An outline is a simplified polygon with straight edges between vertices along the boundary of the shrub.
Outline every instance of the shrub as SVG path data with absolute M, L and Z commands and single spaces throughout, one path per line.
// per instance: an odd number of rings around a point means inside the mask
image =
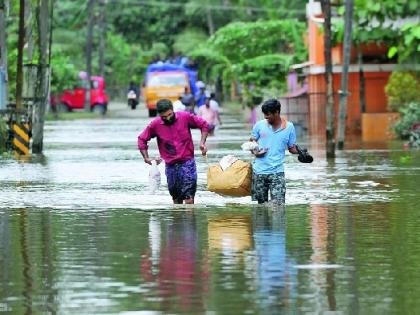
M 420 76 L 418 73 L 406 72 L 393 72 L 390 77 L 388 83 L 385 88 L 385 91 L 388 98 L 388 106 L 389 110 L 393 111 L 397 111 L 401 112 L 401 109 L 406 107 L 412 102 L 420 104 L 420 89 L 418 88 L 420 85 Z
M 414 126 L 420 123 L 420 102 L 412 102 L 406 106 L 399 109 L 402 115 L 401 118 L 394 127 L 395 132 L 400 138 L 404 139 L 408 139 L 410 136 Z

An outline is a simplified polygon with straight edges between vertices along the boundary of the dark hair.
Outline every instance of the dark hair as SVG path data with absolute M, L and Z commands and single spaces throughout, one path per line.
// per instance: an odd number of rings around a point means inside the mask
M 269 99 L 264 102 L 262 106 L 262 112 L 265 114 L 273 114 L 281 111 L 281 106 L 280 102 L 276 99 Z
M 160 99 L 156 104 L 157 112 L 160 113 L 158 114 L 163 113 L 173 108 L 172 102 L 168 99 Z
M 217 96 L 216 95 L 213 91 L 210 95 L 210 98 L 213 99 Z

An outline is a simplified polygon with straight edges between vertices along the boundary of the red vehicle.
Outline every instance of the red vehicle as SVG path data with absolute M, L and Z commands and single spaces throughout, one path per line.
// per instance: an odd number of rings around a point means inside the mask
M 105 91 L 105 82 L 103 78 L 99 76 L 91 76 L 90 102 L 90 107 L 91 111 L 97 110 L 104 114 L 106 113 L 109 98 Z M 63 94 L 59 98 L 59 106 L 61 111 L 71 111 L 77 109 L 84 109 L 85 97 L 85 89 L 82 87 L 76 87 L 72 90 L 65 90 Z

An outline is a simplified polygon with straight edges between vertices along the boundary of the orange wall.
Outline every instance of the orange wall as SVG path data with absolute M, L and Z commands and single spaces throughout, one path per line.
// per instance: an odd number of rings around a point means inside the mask
M 323 64 L 325 63 L 324 52 L 324 44 L 323 33 L 319 27 L 314 21 L 310 20 L 308 20 L 309 34 L 309 61 L 313 62 L 315 64 Z
M 316 23 L 312 20 L 308 20 L 308 31 L 309 61 L 313 62 L 316 65 L 321 65 L 325 64 L 324 51 L 324 40 L 322 28 Z M 387 47 L 383 44 L 378 44 L 374 42 L 369 43 L 361 45 L 362 52 L 364 56 L 374 56 L 385 55 L 388 51 Z M 331 50 L 332 64 L 342 64 L 343 60 L 343 46 L 341 43 L 331 48 L 333 49 Z M 351 52 L 351 61 L 354 62 L 357 60 L 357 50 L 353 45 Z
M 326 113 L 325 108 L 326 102 L 325 91 L 326 93 L 324 74 L 308 75 L 309 99 L 309 129 L 311 134 L 321 135 L 325 134 Z M 370 73 L 365 73 L 366 90 L 365 94 L 366 98 L 366 113 L 380 113 L 387 112 L 387 103 L 384 88 L 388 80 L 390 72 L 372 72 Z M 347 107 L 346 130 L 347 134 L 361 134 L 361 114 L 359 98 L 359 72 L 354 72 L 349 74 L 349 83 L 348 88 L 350 93 L 347 100 Z M 335 91 L 334 100 L 336 117 L 335 122 L 335 126 L 337 126 L 337 118 L 339 110 L 339 96 L 336 92 L 340 89 L 341 73 L 333 73 L 333 90 Z
M 366 113 L 362 114 L 362 137 L 363 141 L 382 141 L 385 139 L 394 139 L 395 135 L 391 127 L 399 118 L 399 113 Z

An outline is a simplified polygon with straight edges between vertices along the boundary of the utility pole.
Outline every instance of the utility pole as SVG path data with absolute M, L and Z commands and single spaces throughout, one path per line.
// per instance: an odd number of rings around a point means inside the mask
M 49 71 L 48 58 L 49 54 L 48 52 L 49 42 L 48 40 L 50 23 L 49 14 L 49 0 L 38 0 L 38 13 L 37 17 L 38 33 L 38 38 L 39 60 L 37 75 L 37 81 L 35 97 L 35 102 L 33 111 L 32 126 L 33 141 L 32 146 L 32 153 L 42 153 L 43 147 L 43 133 L 46 109 L 49 98 L 48 92 L 49 86 Z
M 99 0 L 100 15 L 99 16 L 99 72 L 100 76 L 105 77 L 105 54 L 106 34 L 106 28 L 107 30 L 106 23 L 106 0 Z
M 348 73 L 350 61 L 350 57 L 352 41 L 352 28 L 353 12 L 354 4 L 353 0 L 345 0 L 345 27 L 343 47 L 343 67 L 341 77 L 340 99 L 339 106 L 338 138 L 338 149 L 342 150 L 344 147 L 345 136 L 346 120 L 347 109 L 348 87 Z
M 5 89 L 4 87 L 5 96 L 6 102 L 8 98 L 8 70 L 7 41 L 6 20 L 8 4 L 8 0 L 0 0 L 0 67 L 4 69 L 5 73 Z
M 91 80 L 90 80 L 92 72 L 92 52 L 93 42 L 94 12 L 94 8 L 95 0 L 89 0 L 88 3 L 88 9 L 87 7 L 88 12 L 87 30 L 86 55 L 86 70 L 87 74 L 85 105 L 85 111 L 90 112 L 90 90 Z
M 27 52 L 27 60 L 32 63 L 33 53 L 33 29 L 32 24 L 33 26 L 32 20 L 33 18 L 32 13 L 32 9 L 31 0 L 25 0 L 25 20 L 26 28 L 25 33 L 26 31 Z
M 362 49 L 360 43 L 358 46 L 358 55 L 359 75 L 359 94 L 360 110 L 361 114 L 366 112 L 366 108 L 365 87 L 365 79 L 363 67 L 363 54 Z
M 324 47 L 325 69 L 326 95 L 326 154 L 327 158 L 334 158 L 335 156 L 334 124 L 335 116 L 333 93 L 333 80 L 332 69 L 331 46 L 331 5 L 330 0 L 322 0 L 321 2 L 322 10 L 324 14 Z
M 25 20 L 24 22 L 25 14 L 25 0 L 20 0 L 19 13 L 19 18 L 18 41 L 18 48 L 17 62 L 16 85 L 16 109 L 18 110 L 22 108 L 22 99 L 23 77 L 23 54 L 25 34 Z

